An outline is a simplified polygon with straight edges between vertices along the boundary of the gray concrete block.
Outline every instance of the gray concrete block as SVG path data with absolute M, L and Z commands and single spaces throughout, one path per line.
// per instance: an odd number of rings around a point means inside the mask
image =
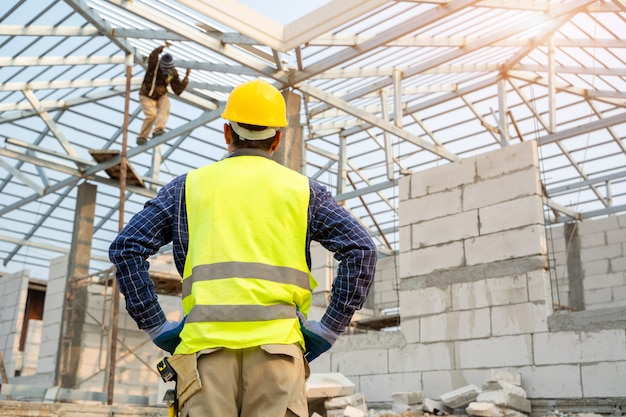
M 368 347 L 351 351 L 333 352 L 332 360 L 336 371 L 346 375 L 384 374 L 388 372 L 388 350 L 384 347 Z
M 620 224 L 618 216 L 611 216 L 599 219 L 581 222 L 578 224 L 579 230 L 580 235 L 590 235 L 594 233 L 607 231 L 610 230 L 614 230 L 620 228 Z
M 611 346 L 626 346 L 626 335 L 623 329 L 613 329 L 597 331 L 593 331 L 594 323 L 589 323 L 590 331 L 565 331 L 535 334 L 533 340 L 533 347 L 535 358 L 535 365 L 590 363 L 596 362 L 619 361 L 626 361 L 626 349 L 607 349 Z M 566 346 L 568 349 L 555 349 L 554 346 Z
M 359 408 L 367 412 L 367 408 L 365 396 L 362 392 L 359 392 L 354 394 L 346 396 L 340 396 L 331 398 L 324 401 L 324 407 L 326 410 L 337 409 L 344 409 L 348 406 L 351 406 Z
M 473 402 L 468 405 L 465 411 L 470 415 L 480 417 L 526 417 L 527 415 L 518 411 L 495 405 L 495 404 L 483 402 Z
M 580 367 L 576 364 L 568 365 L 542 366 L 532 366 L 520 368 L 520 372 L 524 374 L 524 385 L 529 398 L 582 398 L 583 396 Z M 599 385 L 605 387 L 604 383 Z
M 491 326 L 491 309 L 487 308 L 461 311 L 446 312 L 421 318 L 420 324 L 421 328 L 420 340 L 424 343 L 443 341 L 448 341 L 474 339 L 479 339 L 491 336 L 492 331 Z
M 492 336 L 512 335 L 531 333 L 544 332 L 548 332 L 546 309 L 544 303 L 524 303 L 505 306 L 494 306 L 491 310 L 491 314 Z
M 512 383 L 496 380 L 492 380 L 484 383 L 482 387 L 483 392 L 492 391 L 503 391 L 507 393 L 511 393 L 523 398 L 527 398 L 527 394 L 525 390 L 520 386 Z
M 503 390 L 498 390 L 496 391 L 491 391 L 483 392 L 476 397 L 476 402 L 486 402 L 525 413 L 531 413 L 531 402 L 526 398 L 512 393 L 506 392 Z
M 478 395 L 481 392 L 480 388 L 472 384 L 465 386 L 443 394 L 440 397 L 440 399 L 446 407 L 455 408 L 463 406 L 475 400 Z
M 581 366 L 582 385 L 585 396 L 594 397 L 626 397 L 626 385 L 624 382 L 624 375 L 626 375 L 626 361 L 612 362 L 604 362 L 592 363 Z
M 541 195 L 539 176 L 539 171 L 534 167 L 532 168 L 474 183 L 465 186 L 463 196 L 463 210 L 468 210 L 485 207 L 507 201 L 514 200 L 533 195 Z
M 462 189 L 454 189 L 433 194 L 410 200 L 399 206 L 399 216 L 400 226 L 411 224 L 442 217 L 462 212 Z
M 423 316 L 433 314 L 438 314 L 447 311 L 451 307 L 450 290 L 446 288 L 429 287 L 415 290 L 408 290 L 400 292 L 400 305 L 402 318 L 409 317 Z M 416 300 L 428 300 L 428 302 L 416 302 Z
M 457 354 L 458 358 L 457 366 L 464 368 L 483 368 L 487 367 L 500 368 L 506 368 L 514 366 L 527 366 L 534 363 L 533 358 L 532 342 L 534 338 L 528 335 L 522 335 L 495 337 L 485 339 L 465 341 L 460 341 L 456 343 Z
M 418 174 L 414 175 L 411 184 L 411 193 L 412 199 L 446 190 L 459 188 L 463 185 L 471 183 L 475 181 L 476 173 L 476 158 L 468 158 L 455 162 L 429 169 L 425 175 Z
M 406 391 L 400 392 L 392 393 L 392 399 L 395 403 L 402 404 L 421 404 L 424 400 L 424 395 L 423 391 Z
M 502 305 L 507 305 L 528 302 L 527 279 L 525 275 L 515 275 L 486 279 L 481 279 L 471 282 L 465 282 L 452 284 L 452 305 L 454 310 L 464 310 Z
M 437 270 L 452 269 L 462 266 L 465 262 L 464 243 L 459 241 L 437 246 L 432 246 L 420 249 L 414 249 L 409 252 L 401 252 L 399 262 L 400 278 L 407 278 L 431 273 Z
M 306 388 L 307 398 L 324 398 L 341 396 L 352 395 L 355 390 L 355 384 L 352 382 L 342 374 L 337 372 L 331 373 L 312 373 L 306 383 Z
M 454 214 L 418 223 L 412 225 L 412 240 L 411 247 L 415 249 L 430 246 L 466 239 L 475 236 L 479 234 L 479 221 L 478 210 L 475 210 Z
M 476 161 L 476 169 L 478 178 L 486 178 L 504 175 L 508 173 L 531 167 L 538 167 L 538 153 L 536 145 L 534 141 L 527 141 L 498 149 L 498 150 L 475 157 Z
M 365 411 L 359 408 L 350 406 L 348 406 L 344 409 L 343 413 L 343 417 L 365 417 L 367 412 L 365 409 Z
M 451 415 L 454 410 L 444 405 L 442 401 L 434 400 L 429 398 L 425 398 L 423 404 L 423 411 L 435 415 Z
M 544 225 L 544 217 L 542 200 L 539 195 L 533 195 L 522 198 L 508 201 L 479 209 L 480 227 L 480 234 L 487 234 L 505 230 L 515 229 L 536 224 Z
M 586 250 L 581 251 L 581 259 L 584 264 L 596 260 L 605 259 L 618 258 L 622 256 L 622 245 L 618 243 L 613 244 L 600 246 L 584 249 Z
M 533 225 L 522 228 L 476 237 L 465 241 L 465 250 L 467 265 L 475 265 L 517 258 L 539 255 L 545 255 L 547 252 L 547 243 L 544 228 L 539 225 Z

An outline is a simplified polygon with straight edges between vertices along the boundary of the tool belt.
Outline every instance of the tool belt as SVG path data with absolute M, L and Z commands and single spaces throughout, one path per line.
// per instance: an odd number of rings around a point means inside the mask
M 197 368 L 197 354 L 186 354 L 184 355 L 177 355 L 170 357 L 163 358 L 157 365 L 157 369 L 163 381 L 168 382 L 175 381 L 176 385 L 175 389 L 169 390 L 166 393 L 163 401 L 168 403 L 168 417 L 174 417 L 178 416 L 179 407 L 184 407 L 187 400 L 201 389 L 201 384 Z

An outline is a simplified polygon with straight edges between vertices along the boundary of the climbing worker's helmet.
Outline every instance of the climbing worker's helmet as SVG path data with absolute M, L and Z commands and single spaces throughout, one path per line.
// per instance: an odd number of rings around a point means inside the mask
M 234 88 L 231 93 L 228 99 L 224 110 L 221 116 L 228 121 L 268 127 L 285 127 L 289 124 L 286 118 L 286 105 L 283 97 L 279 90 L 270 84 L 262 80 L 252 80 L 244 83 Z
M 165 74 L 168 75 L 172 73 L 174 69 L 174 64 L 172 55 L 171 55 L 167 53 L 161 57 L 159 65 L 159 69 Z

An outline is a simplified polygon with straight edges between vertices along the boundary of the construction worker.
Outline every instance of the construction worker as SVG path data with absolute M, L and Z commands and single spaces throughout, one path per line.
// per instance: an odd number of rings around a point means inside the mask
M 185 78 L 181 81 L 174 64 L 172 55 L 167 53 L 160 56 L 165 46 L 160 46 L 152 51 L 148 59 L 148 64 L 139 94 L 139 101 L 145 116 L 140 132 L 136 140 L 137 144 L 141 145 L 145 144 L 152 130 L 152 136 L 156 137 L 164 133 L 167 121 L 170 114 L 170 101 L 167 92 L 168 84 L 176 95 L 180 95 L 186 88 L 191 70 L 187 68 Z
M 324 186 L 270 159 L 282 140 L 281 128 L 287 126 L 285 101 L 280 92 L 268 82 L 254 80 L 240 85 L 231 92 L 222 116 L 227 121 L 222 129 L 229 153 L 223 160 L 192 171 L 171 181 L 133 217 L 111 244 L 109 254 L 130 315 L 158 346 L 174 355 L 167 360 L 177 373 L 177 393 L 182 416 L 250 417 L 255 416 L 308 416 L 305 382 L 310 373 L 308 363 L 330 348 L 348 326 L 355 311 L 361 308 L 372 284 L 377 258 L 376 248 L 366 229 L 336 202 Z M 148 258 L 172 241 L 174 262 L 183 279 L 182 300 L 184 319 L 180 322 L 167 321 L 160 306 L 148 273 Z M 307 320 L 313 289 L 317 284 L 310 272 L 310 243 L 315 240 L 332 252 L 339 263 L 328 306 L 320 321 Z

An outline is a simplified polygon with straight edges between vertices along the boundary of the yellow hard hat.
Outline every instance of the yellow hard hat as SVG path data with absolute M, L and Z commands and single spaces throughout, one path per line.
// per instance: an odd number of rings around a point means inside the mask
M 221 116 L 225 119 L 230 121 L 268 127 L 284 127 L 288 125 L 286 117 L 286 106 L 285 101 L 280 91 L 270 84 L 262 80 L 252 80 L 244 83 L 234 88 L 229 97 L 226 104 L 225 109 Z

